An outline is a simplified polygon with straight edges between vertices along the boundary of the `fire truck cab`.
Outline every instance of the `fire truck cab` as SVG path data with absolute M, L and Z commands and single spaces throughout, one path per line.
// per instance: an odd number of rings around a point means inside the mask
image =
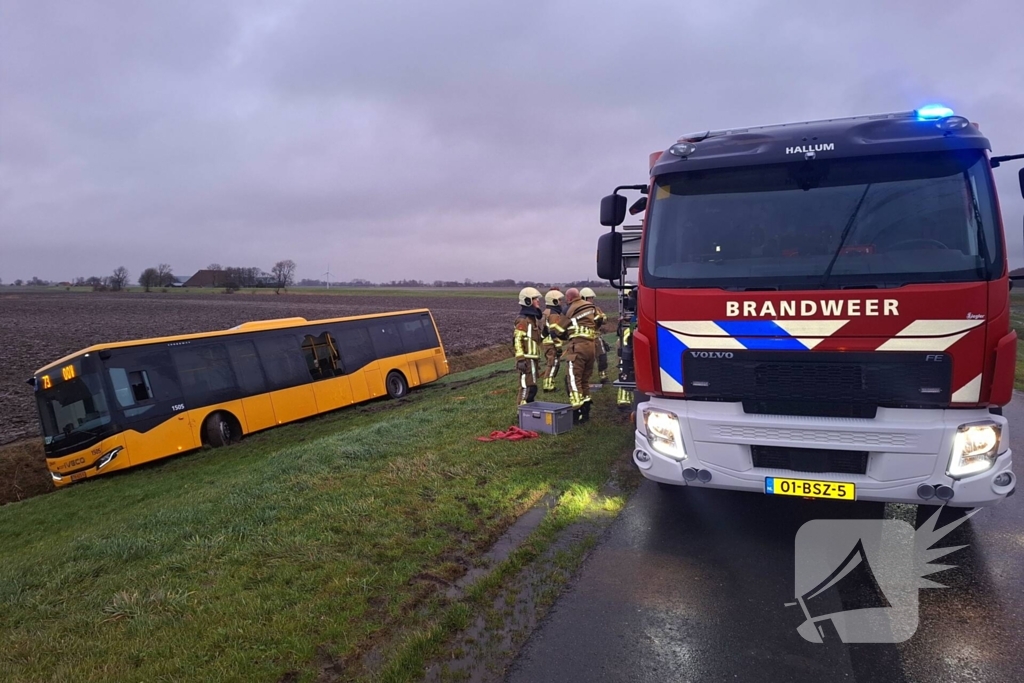
M 637 406 L 634 461 L 645 477 L 665 485 L 708 487 L 812 498 L 980 506 L 994 504 L 1015 492 L 1007 423 L 1000 410 L 1012 397 L 1017 338 L 1011 327 L 1006 246 L 991 169 L 1013 157 L 989 157 L 990 144 L 975 124 L 940 105 L 915 111 L 697 133 L 683 137 L 651 159 L 649 184 L 619 187 L 601 202 L 601 223 L 612 228 L 598 243 L 598 276 L 621 286 L 624 281 L 623 234 L 615 230 L 625 219 L 627 190 L 644 194 L 633 209 L 645 209 L 637 265 L 637 310 L 632 345 L 636 390 L 645 400 Z

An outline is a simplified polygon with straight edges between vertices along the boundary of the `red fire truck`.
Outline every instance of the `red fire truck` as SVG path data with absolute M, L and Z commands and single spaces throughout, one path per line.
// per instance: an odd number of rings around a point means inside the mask
M 978 126 L 940 105 L 915 111 L 697 133 L 683 137 L 665 151 L 651 155 L 649 184 L 619 187 L 601 202 L 601 223 L 612 228 L 598 243 L 598 275 L 618 286 L 625 282 L 621 231 L 628 189 L 643 193 L 631 212 L 645 211 L 639 261 L 636 329 L 632 337 L 637 404 L 634 460 L 644 476 L 661 484 L 729 489 L 813 498 L 981 506 L 998 502 L 1015 491 L 1007 426 L 1001 410 L 1012 396 L 1017 340 L 1009 320 L 1009 280 L 1005 242 L 991 168 L 1024 155 L 994 157 Z

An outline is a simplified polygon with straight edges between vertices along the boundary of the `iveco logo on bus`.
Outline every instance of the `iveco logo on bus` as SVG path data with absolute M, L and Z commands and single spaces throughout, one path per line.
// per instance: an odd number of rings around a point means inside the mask
M 691 356 L 695 358 L 708 359 L 730 359 L 734 358 L 733 352 L 723 351 L 691 351 Z
M 803 154 L 824 151 L 834 151 L 834 143 L 821 143 L 823 144 L 806 145 L 800 146 L 786 147 L 785 152 L 787 155 L 792 154 Z

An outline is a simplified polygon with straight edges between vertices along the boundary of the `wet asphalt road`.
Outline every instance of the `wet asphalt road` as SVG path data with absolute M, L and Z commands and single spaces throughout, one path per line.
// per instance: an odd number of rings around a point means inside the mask
M 507 681 L 529 683 L 549 681 L 833 681 L 1024 681 L 1024 491 L 979 513 L 936 545 L 943 546 L 970 544 L 940 561 L 957 567 L 928 577 L 950 588 L 920 590 L 920 624 L 915 635 L 902 644 L 812 644 L 802 639 L 796 629 L 804 617 L 799 607 L 783 607 L 794 600 L 794 541 L 797 530 L 807 520 L 830 518 L 899 518 L 915 523 L 915 507 L 861 503 L 817 502 L 711 490 L 664 491 L 646 480 L 581 569 L 579 576 L 527 642 L 508 674 Z M 1004 413 L 1009 421 L 1018 481 L 1024 472 L 1024 396 L 1019 393 Z

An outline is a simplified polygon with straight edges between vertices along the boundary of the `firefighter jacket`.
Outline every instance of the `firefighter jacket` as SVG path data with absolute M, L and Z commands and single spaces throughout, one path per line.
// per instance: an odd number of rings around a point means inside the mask
M 544 328 L 543 332 L 544 336 L 542 343 L 546 346 L 554 345 L 557 349 L 562 347 L 562 336 L 565 330 L 561 306 L 548 306 L 543 313 Z
M 598 335 L 598 321 L 599 311 L 593 303 L 578 298 L 570 304 L 568 309 L 564 315 L 565 329 L 564 336 L 570 339 L 581 338 L 596 339 Z
M 603 331 L 603 327 L 607 319 L 607 317 L 603 311 L 595 304 L 591 303 L 596 311 L 595 318 L 596 330 L 599 332 Z
M 541 311 L 531 306 L 523 306 L 515 322 L 514 341 L 515 356 L 516 360 L 529 359 L 538 359 L 540 355 L 540 346 L 542 339 L 543 317 Z

